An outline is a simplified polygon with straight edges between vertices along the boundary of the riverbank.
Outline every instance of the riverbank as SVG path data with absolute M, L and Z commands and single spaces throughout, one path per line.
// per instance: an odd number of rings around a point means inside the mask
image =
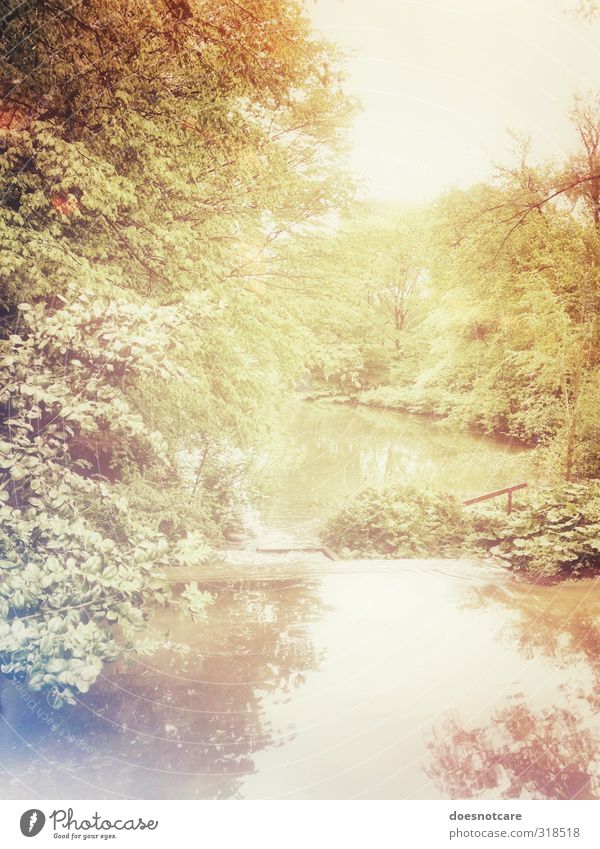
M 385 410 L 401 414 L 419 417 L 432 421 L 441 422 L 448 421 L 454 412 L 450 405 L 443 413 L 439 407 L 433 407 L 425 402 L 399 402 L 396 390 L 390 387 L 379 387 L 374 389 L 366 390 L 351 394 L 338 393 L 337 391 L 322 390 L 307 393 L 302 396 L 303 400 L 308 402 L 327 401 L 331 403 Z M 536 440 L 526 439 L 499 429 L 489 429 L 470 423 L 459 429 L 466 430 L 471 433 L 479 434 L 511 444 L 515 444 L 525 449 L 532 449 L 536 447 Z
M 462 507 L 467 499 L 526 480 L 532 483 L 531 452 L 514 442 L 480 433 L 454 431 L 433 417 L 368 406 L 349 396 L 325 397 L 310 395 L 310 404 L 301 399 L 291 404 L 287 423 L 275 437 L 263 462 L 275 470 L 270 490 L 251 516 L 252 547 L 294 550 L 326 544 L 342 558 L 468 556 L 500 563 L 529 580 L 552 581 L 598 574 L 599 559 L 594 540 L 600 537 L 600 501 L 592 484 L 548 487 L 537 481 L 526 490 L 514 494 L 512 515 L 507 517 L 504 498 L 495 510 L 488 505 Z M 462 532 L 457 536 L 458 523 L 444 514 L 426 534 L 434 508 L 416 504 L 429 496 L 441 504 L 451 498 L 453 514 L 460 513 Z M 332 536 L 323 531 L 337 515 L 339 521 Z
M 321 531 L 328 518 L 347 501 L 366 487 L 382 487 L 413 482 L 426 489 L 446 490 L 462 500 L 512 484 L 517 480 L 528 479 L 528 452 L 517 446 L 484 435 L 454 432 L 431 419 L 353 404 L 331 403 L 327 400 L 310 403 L 297 399 L 292 402 L 269 446 L 256 456 L 256 474 L 265 479 L 261 485 L 262 497 L 245 516 L 245 524 L 256 547 L 296 548 L 321 545 Z

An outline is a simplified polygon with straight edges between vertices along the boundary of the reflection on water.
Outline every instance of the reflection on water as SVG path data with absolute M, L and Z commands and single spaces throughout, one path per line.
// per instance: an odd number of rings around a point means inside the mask
M 172 641 L 188 641 L 192 651 L 185 657 L 168 653 L 117 665 L 77 706 L 53 713 L 42 698 L 12 683 L 2 684 L 0 728 L 0 795 L 4 798 L 385 798 L 583 798 L 600 796 L 599 584 L 590 580 L 547 587 L 521 583 L 500 568 L 465 561 L 316 563 L 297 560 L 275 563 L 265 579 L 232 580 L 221 573 L 208 587 L 216 598 L 207 624 L 192 624 L 165 613 L 153 623 L 159 633 L 170 628 Z M 261 514 L 263 531 L 298 538 L 322 516 L 326 506 L 364 485 L 419 475 L 466 495 L 521 478 L 523 456 L 488 440 L 452 435 L 423 420 L 345 407 L 306 404 L 298 413 L 283 452 L 273 452 L 281 486 Z
M 319 652 L 310 640 L 310 624 L 324 607 L 311 582 L 264 581 L 244 584 L 230 583 L 209 589 L 216 594 L 209 627 L 164 614 L 153 622 L 158 632 L 170 628 L 171 640 L 189 640 L 192 652 L 181 658 L 165 652 L 149 659 L 117 664 L 103 681 L 75 707 L 53 712 L 42 698 L 17 686 L 5 686 L 0 740 L 1 755 L 0 792 L 3 798 L 28 795 L 59 796 L 74 798 L 100 798 L 118 796 L 157 798 L 236 798 L 244 776 L 254 770 L 253 754 L 260 749 L 284 744 L 294 731 L 278 725 L 276 715 L 267 715 L 260 704 L 268 696 L 274 704 L 287 700 L 302 683 L 306 674 L 319 666 Z
M 215 609 L 208 626 L 163 619 L 156 627 L 171 625 L 173 639 L 189 639 L 193 652 L 175 661 L 169 653 L 116 670 L 73 709 L 36 716 L 37 699 L 12 685 L 4 687 L 0 791 L 5 798 L 41 796 L 79 798 L 122 796 L 150 798 L 414 798 L 482 797 L 587 798 L 599 794 L 597 641 L 598 597 L 591 580 L 566 587 L 532 588 L 487 565 L 443 561 L 429 563 L 359 563 L 350 568 L 336 565 L 319 577 L 276 578 L 268 582 L 214 583 Z M 527 631 L 535 621 L 534 640 L 527 642 Z
M 599 736 L 594 713 L 576 708 L 571 710 L 558 706 L 539 712 L 532 711 L 522 697 L 514 696 L 505 707 L 495 712 L 488 726 L 467 729 L 454 718 L 447 719 L 432 732 L 430 745 L 432 761 L 427 770 L 428 774 L 444 794 L 452 798 L 474 798 L 595 799 L 600 788 L 597 759 Z
M 292 406 L 287 427 L 283 428 L 269 450 L 259 461 L 269 498 L 252 524 L 260 542 L 315 542 L 324 517 L 347 497 L 367 486 L 382 486 L 396 482 L 417 481 L 421 485 L 447 489 L 464 498 L 527 479 L 527 452 L 520 448 L 479 435 L 456 433 L 429 419 L 393 412 L 321 402 L 310 403 L 304 402 Z
M 494 798 L 588 799 L 600 796 L 600 605 L 594 597 L 598 590 L 598 581 L 568 583 L 552 587 L 528 586 L 520 589 L 516 605 L 514 594 L 495 587 L 469 599 L 467 606 L 496 606 L 508 620 L 501 638 L 508 650 L 517 645 L 521 655 L 532 663 L 539 655 L 550 659 L 560 675 L 556 702 L 541 707 L 517 690 L 499 707 L 495 707 L 490 720 L 484 724 L 469 722 L 449 713 L 431 731 L 429 739 L 430 759 L 425 769 L 444 795 L 456 798 L 488 796 Z

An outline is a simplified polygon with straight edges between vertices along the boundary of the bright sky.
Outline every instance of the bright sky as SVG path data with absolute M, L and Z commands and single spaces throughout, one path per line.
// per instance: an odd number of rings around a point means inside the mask
M 377 197 L 411 202 L 427 199 L 453 183 L 463 187 L 493 174 L 493 162 L 510 162 L 511 143 L 506 131 L 510 129 L 531 135 L 535 157 L 561 158 L 575 145 L 567 115 L 574 91 L 600 90 L 600 23 L 591 25 L 569 13 L 578 0 L 338 0 L 306 0 L 315 25 L 328 37 L 349 50 L 347 91 L 361 99 L 364 109 L 352 128 L 352 166 L 367 181 L 368 193 Z

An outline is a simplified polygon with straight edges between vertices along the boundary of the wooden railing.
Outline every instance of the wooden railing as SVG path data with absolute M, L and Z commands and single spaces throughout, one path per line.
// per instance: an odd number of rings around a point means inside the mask
M 526 488 L 528 484 L 525 481 L 520 483 L 488 493 L 466 500 L 462 503 L 465 505 L 470 505 L 482 502 L 495 497 L 501 496 L 506 494 L 508 496 L 507 501 L 507 513 L 511 514 L 512 508 L 513 492 L 522 489 Z

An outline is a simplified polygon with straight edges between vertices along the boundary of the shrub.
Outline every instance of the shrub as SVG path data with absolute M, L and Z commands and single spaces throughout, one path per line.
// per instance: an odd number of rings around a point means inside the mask
M 443 492 L 422 491 L 412 485 L 398 485 L 379 490 L 372 488 L 366 489 L 348 501 L 346 505 L 329 520 L 324 531 L 324 541 L 337 550 L 349 549 L 354 555 L 379 556 L 393 558 L 456 556 L 464 550 L 464 540 L 472 529 L 472 517 L 454 496 Z
M 467 507 L 451 495 L 429 491 L 423 492 L 412 486 L 394 486 L 382 490 L 366 489 L 353 498 L 329 520 L 324 532 L 324 541 L 339 552 L 355 556 L 398 558 L 454 557 L 461 556 L 495 559 L 517 572 L 534 577 L 575 577 L 600 569 L 600 484 L 563 484 L 557 487 L 544 487 L 530 491 L 526 497 L 515 502 L 511 515 L 505 512 L 504 505 Z
M 576 575 L 600 568 L 600 484 L 563 484 L 556 487 L 547 487 L 530 491 L 527 498 L 515 504 L 512 513 L 508 515 L 499 508 L 488 508 L 475 518 L 475 532 L 465 543 L 470 550 L 499 558 L 514 570 L 546 577 Z
M 55 311 L 42 303 L 20 305 L 17 321 L 0 344 L 0 402 L 3 414 L 0 424 L 0 672 L 27 682 L 31 690 L 49 689 L 55 707 L 87 690 L 101 672 L 103 663 L 114 660 L 123 650 L 147 652 L 159 647 L 157 641 L 137 639 L 143 630 L 149 604 L 164 604 L 172 598 L 167 572 L 170 566 L 198 562 L 207 552 L 195 534 L 171 544 L 156 528 L 149 527 L 130 512 L 126 497 L 110 481 L 114 446 L 135 445 L 135 453 L 169 470 L 162 434 L 149 429 L 139 411 L 131 408 L 124 387 L 139 376 L 167 382 L 181 376 L 172 356 L 176 331 L 185 317 L 182 311 L 113 301 L 106 303 L 81 297 Z M 209 598 L 190 585 L 176 604 L 196 617 L 203 616 Z

